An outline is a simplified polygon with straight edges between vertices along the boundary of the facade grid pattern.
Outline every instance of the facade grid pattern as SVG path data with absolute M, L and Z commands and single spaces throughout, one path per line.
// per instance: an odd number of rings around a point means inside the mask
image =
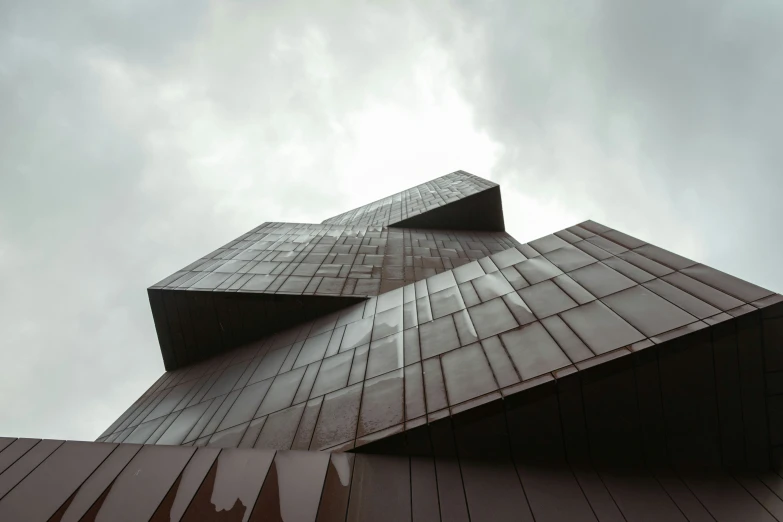
M 783 521 L 783 296 L 589 220 L 524 244 L 505 233 L 499 186 L 461 170 L 315 224 L 266 222 L 147 289 L 166 372 L 93 442 L 0 438 L 0 520 L 38 521 L 364 521 L 651 521 Z

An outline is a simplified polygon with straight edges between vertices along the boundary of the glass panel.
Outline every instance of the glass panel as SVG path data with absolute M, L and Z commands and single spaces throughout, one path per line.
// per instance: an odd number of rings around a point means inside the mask
M 428 295 L 426 280 L 417 281 L 414 285 L 415 291 L 415 297 L 418 299 L 424 297 Z
M 602 234 L 610 231 L 611 229 L 605 226 L 595 222 L 591 220 L 587 220 L 579 224 L 581 227 L 591 231 L 597 234 Z
M 372 342 L 370 346 L 368 367 L 367 365 L 366 379 L 374 377 L 403 366 L 403 339 L 402 332 L 379 340 Z
M 342 311 L 338 320 L 337 325 L 338 327 L 352 323 L 359 320 L 363 317 L 364 308 L 366 303 L 358 303 Z
M 466 282 L 457 286 L 463 299 L 465 306 L 468 307 L 475 306 L 481 302 L 475 290 L 470 282 Z
M 433 358 L 423 361 L 423 370 L 427 408 L 427 412 L 429 413 L 448 407 L 440 362 L 439 358 Z
M 585 239 L 594 235 L 594 233 L 589 231 L 588 230 L 577 225 L 577 226 L 568 227 L 567 230 L 581 238 Z
M 529 259 L 540 256 L 541 254 L 537 252 L 534 248 L 527 244 L 522 244 L 517 247 L 523 255 L 524 255 Z
M 472 323 L 469 315 L 466 310 L 462 310 L 452 316 L 454 320 L 461 346 L 464 346 L 472 343 L 478 341 L 478 335 L 473 324 Z
M 585 304 L 596 299 L 596 298 L 567 275 L 563 274 L 552 279 L 555 283 L 577 303 L 580 305 Z
M 372 335 L 373 340 L 379 339 L 402 331 L 403 327 L 403 322 L 402 305 L 380 313 L 375 316 L 375 320 Z
M 607 259 L 613 255 L 592 243 L 588 241 L 581 241 L 573 245 L 573 246 L 583 251 L 594 258 L 599 260 Z
M 721 290 L 726 293 L 746 302 L 751 302 L 763 298 L 773 293 L 770 291 L 725 273 L 703 265 L 699 264 L 683 269 L 682 272 L 690 277 L 708 285 Z
M 703 319 L 720 313 L 720 310 L 701 300 L 671 285 L 660 279 L 656 279 L 642 285 L 646 288 L 654 292 L 660 296 L 698 318 Z
M 654 279 L 655 277 L 647 272 L 637 267 L 618 257 L 612 257 L 603 261 L 606 265 L 627 277 L 638 283 L 642 283 Z
M 407 329 L 418 325 L 417 318 L 416 302 L 415 301 L 406 303 L 403 306 L 403 328 Z
M 741 301 L 718 290 L 693 279 L 681 273 L 676 272 L 663 277 L 663 280 L 684 291 L 724 311 L 732 309 L 742 305 Z
M 550 280 L 520 290 L 519 293 L 523 300 L 532 310 L 538 318 L 544 318 L 571 308 L 578 305 L 554 283 Z
M 182 410 L 173 423 L 163 434 L 157 441 L 157 445 L 178 445 L 182 443 L 198 421 L 209 407 L 212 401 L 206 401 Z
M 305 409 L 294 439 L 291 449 L 296 450 L 305 450 L 309 449 L 317 420 L 323 401 L 323 397 L 319 397 L 306 403 Z
M 254 446 L 262 429 L 267 417 L 261 417 L 252 420 L 244 434 L 242 439 L 239 444 L 239 448 L 250 448 Z
M 500 336 L 523 381 L 571 364 L 569 360 L 540 323 L 533 323 L 519 330 L 505 333 Z
M 427 288 L 430 295 L 445 289 L 451 286 L 456 286 L 457 283 L 453 274 L 452 271 L 446 271 L 427 279 Z
M 515 268 L 522 274 L 529 284 L 535 284 L 562 274 L 562 271 L 544 257 L 536 257 L 515 265 Z
M 500 272 L 494 272 L 480 277 L 472 281 L 472 283 L 480 299 L 485 302 L 497 297 L 507 294 L 514 291 L 514 289 Z
M 409 303 L 415 301 L 415 289 L 413 284 L 409 284 L 403 287 L 403 303 Z
M 207 445 L 211 447 L 230 448 L 238 447 L 249 424 L 248 422 L 220 431 L 215 432 L 210 438 Z
M 355 438 L 359 407 L 361 398 L 362 384 L 360 383 L 338 391 L 325 396 L 321 411 L 315 431 L 311 448 L 317 451 L 337 445 Z
M 323 360 L 311 393 L 311 397 L 316 397 L 346 386 L 350 370 L 353 357 L 353 351 L 347 351 L 325 359 Z
M 345 330 L 345 326 L 343 326 L 335 329 L 332 333 L 326 353 L 325 352 L 324 357 L 330 357 L 338 353 L 340 344 L 341 344 L 343 335 Z
M 616 313 L 645 335 L 650 337 L 685 325 L 698 320 L 694 317 L 643 287 L 637 286 L 604 298 L 603 302 Z
M 451 316 L 447 316 L 425 324 L 419 327 L 422 356 L 425 359 L 461 346 L 459 340 L 454 322 Z
M 351 385 L 364 380 L 368 357 L 369 345 L 368 344 L 355 349 L 354 352 L 353 362 L 349 376 L 348 385 Z
M 148 439 L 164 421 L 167 417 L 160 417 L 151 421 L 143 423 L 137 426 L 123 442 L 128 443 L 134 443 L 141 444 L 145 443 Z
M 535 316 L 527 305 L 517 293 L 512 293 L 502 297 L 502 299 L 518 323 L 521 325 L 527 324 L 536 320 Z
M 429 298 L 428 297 L 424 297 L 416 300 L 418 324 L 422 324 L 433 320 L 432 315 Z
M 501 270 L 515 264 L 526 260 L 526 257 L 515 248 L 511 248 L 494 254 L 490 257 L 496 266 Z
M 505 349 L 501 343 L 499 337 L 495 336 L 482 340 L 481 343 L 493 372 L 498 383 L 501 388 L 518 383 L 520 379 Z
M 600 236 L 594 236 L 586 240 L 587 241 L 593 244 L 614 255 L 617 255 L 624 252 L 628 250 L 628 249 L 610 240 Z
M 358 436 L 363 436 L 399 424 L 403 421 L 403 371 L 400 369 L 365 381 L 364 394 L 361 404 L 361 411 L 359 419 L 359 427 Z
M 406 420 L 410 420 L 422 416 L 426 413 L 424 398 L 424 394 L 422 370 L 422 365 L 418 363 L 404 368 L 405 390 L 405 408 Z
M 653 245 L 648 244 L 633 250 L 637 253 L 645 257 L 675 270 L 679 270 L 695 264 L 693 261 Z
M 199 436 L 202 437 L 210 435 L 216 431 L 218 426 L 229 410 L 242 390 L 234 390 L 226 396 L 222 403 L 210 420 L 206 425 L 206 426 Z M 215 404 L 219 401 L 218 397 L 213 404 Z
M 485 273 L 489 274 L 490 273 L 496 272 L 499 270 L 489 257 L 484 257 L 477 260 L 479 264 Z
M 262 292 L 268 288 L 271 283 L 275 280 L 277 276 L 273 275 L 253 275 L 241 288 L 242 292 L 257 291 Z
M 484 271 L 477 261 L 473 261 L 471 262 L 456 268 L 452 271 L 455 279 L 458 283 L 463 283 L 484 275 Z
M 290 347 L 276 350 L 267 353 L 250 379 L 248 383 L 252 384 L 268 378 L 273 377 L 277 374 L 288 354 Z
M 333 330 L 336 326 L 337 321 L 339 316 L 337 313 L 332 313 L 334 314 L 327 315 L 314 320 L 312 326 L 311 330 L 309 334 L 311 337 L 319 334 L 325 332 Z
M 417 362 L 421 359 L 419 341 L 419 334 L 418 327 L 403 331 L 404 359 L 404 364 L 406 365 Z
M 313 386 L 318 371 L 322 362 L 318 361 L 308 365 L 307 369 L 297 391 L 293 401 L 294 404 L 305 401 L 310 397 L 310 393 Z
M 306 368 L 303 367 L 278 375 L 274 380 L 269 390 L 255 415 L 256 417 L 269 414 L 287 407 L 291 405 L 295 394 L 305 372 Z
M 220 376 L 213 386 L 209 390 L 202 400 L 206 400 L 229 393 L 233 388 L 235 384 L 241 376 L 249 362 L 245 362 L 228 367 Z
M 618 244 L 630 249 L 640 247 L 646 244 L 646 243 L 633 237 L 623 233 L 616 230 L 610 230 L 602 233 L 603 236 L 609 239 Z
M 457 286 L 452 286 L 445 290 L 434 293 L 430 293 L 429 297 L 432 310 L 433 319 L 436 319 L 453 313 L 457 311 L 465 309 L 465 304 Z
M 556 249 L 558 249 L 568 245 L 569 244 L 556 236 L 551 234 L 530 242 L 529 243 L 532 247 L 541 254 L 545 254 Z
M 567 230 L 563 230 L 553 233 L 557 236 L 566 241 L 570 243 L 575 243 L 583 239 L 583 237 L 577 235 L 570 231 L 566 229 Z
M 290 448 L 295 434 L 304 410 L 305 404 L 303 403 L 291 407 L 268 416 L 259 436 L 255 443 L 254 448 L 262 448 L 269 449 L 286 450 Z
M 375 310 L 378 304 L 378 297 L 372 297 L 368 299 L 368 300 L 364 302 L 364 317 L 369 317 L 375 315 Z
M 497 389 L 497 385 L 480 344 L 476 343 L 450 352 L 442 356 L 442 364 L 448 398 L 451 405 L 457 404 L 481 395 L 488 393 Z
M 298 368 L 306 365 L 323 358 L 329 343 L 332 331 L 328 331 L 307 339 L 304 344 L 298 356 L 294 365 L 294 368 Z
M 254 417 L 257 410 L 272 383 L 273 379 L 267 379 L 243 389 L 235 402 L 218 428 L 218 431 L 223 430 L 250 420 Z
M 397 288 L 397 289 L 387 292 L 378 296 L 377 308 L 376 309 L 376 314 L 386 311 L 403 304 L 403 288 Z
M 343 338 L 340 351 L 344 351 L 369 342 L 371 334 L 373 322 L 373 317 L 368 317 L 358 321 L 347 325 Z
M 164 415 L 171 413 L 175 408 L 190 391 L 197 381 L 191 379 L 190 381 L 176 386 L 170 389 L 163 399 L 151 412 L 146 418 L 145 421 L 155 419 Z
M 593 352 L 582 342 L 559 316 L 555 315 L 542 320 L 541 322 L 560 347 L 566 354 L 572 362 L 578 362 L 590 358 L 594 356 Z
M 593 295 L 600 298 L 627 288 L 634 286 L 636 283 L 602 263 L 595 263 L 574 271 L 569 274 L 574 280 L 589 291 Z
M 621 254 L 617 257 L 624 260 L 630 264 L 651 274 L 658 277 L 671 273 L 673 270 L 670 268 L 641 255 L 633 251 L 629 251 Z
M 571 328 L 591 349 L 594 353 L 599 354 L 625 346 L 644 339 L 643 335 L 598 300 L 562 313 L 561 317 Z
M 516 291 L 529 285 L 522 275 L 518 272 L 514 266 L 510 266 L 505 268 L 500 271 L 501 273 Z
M 564 272 L 569 272 L 575 269 L 594 263 L 597 260 L 574 246 L 568 245 L 543 255 L 545 257 Z

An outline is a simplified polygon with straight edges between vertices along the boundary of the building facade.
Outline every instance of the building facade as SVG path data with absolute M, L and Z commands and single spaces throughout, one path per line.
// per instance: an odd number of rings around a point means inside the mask
M 783 520 L 783 479 L 777 472 L 783 451 L 783 297 L 590 220 L 524 244 L 505 233 L 499 185 L 459 171 L 315 224 L 264 223 L 147 289 L 166 372 L 94 442 L 0 439 L 0 520 L 536 520 Z

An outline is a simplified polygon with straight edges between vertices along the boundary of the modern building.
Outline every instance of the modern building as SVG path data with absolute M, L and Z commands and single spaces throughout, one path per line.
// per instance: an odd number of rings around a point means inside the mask
M 524 244 L 505 233 L 499 185 L 459 171 L 315 224 L 264 223 L 147 289 L 166 372 L 94 442 L 0 439 L 0 520 L 99 520 L 484 521 L 783 520 L 783 478 L 777 473 L 783 454 L 783 298 L 779 295 L 590 220 Z

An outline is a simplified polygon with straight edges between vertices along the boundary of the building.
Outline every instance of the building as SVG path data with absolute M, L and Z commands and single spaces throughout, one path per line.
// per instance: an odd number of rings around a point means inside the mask
M 166 372 L 94 442 L 0 439 L 0 520 L 391 520 L 497 521 L 506 520 L 783 520 L 783 478 L 776 473 L 783 451 L 783 297 L 600 224 L 587 221 L 524 244 L 505 233 L 499 185 L 459 171 L 315 224 L 265 223 L 150 287 L 148 293 Z

